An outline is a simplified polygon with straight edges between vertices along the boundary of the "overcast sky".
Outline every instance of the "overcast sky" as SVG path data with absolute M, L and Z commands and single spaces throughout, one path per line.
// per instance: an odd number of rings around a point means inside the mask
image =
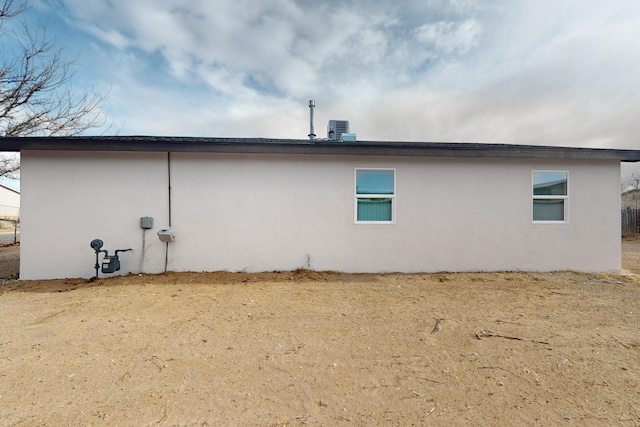
M 309 132 L 308 99 L 316 100 L 315 125 L 317 136 L 326 138 L 326 124 L 329 119 L 349 120 L 359 140 L 453 141 L 596 147 L 640 148 L 640 1 L 636 0 L 442 0 L 352 0 L 330 1 L 308 0 L 30 0 L 31 9 L 22 16 L 32 24 L 41 21 L 75 62 L 74 88 L 111 92 L 104 108 L 120 127 L 120 134 L 305 138 Z

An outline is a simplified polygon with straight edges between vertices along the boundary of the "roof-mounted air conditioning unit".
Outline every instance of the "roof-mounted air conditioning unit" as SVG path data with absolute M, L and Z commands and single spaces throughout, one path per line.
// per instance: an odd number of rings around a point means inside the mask
M 349 133 L 349 121 L 341 120 L 330 120 L 327 127 L 327 136 L 329 140 L 342 141 L 342 134 Z

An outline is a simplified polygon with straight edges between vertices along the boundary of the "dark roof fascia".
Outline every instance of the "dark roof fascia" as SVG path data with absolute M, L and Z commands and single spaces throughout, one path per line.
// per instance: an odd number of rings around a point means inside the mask
M 0 151 L 50 150 L 61 151 L 128 151 L 151 152 L 195 152 L 261 154 L 291 154 L 398 156 L 457 157 L 484 158 L 524 158 L 547 159 L 608 160 L 630 162 L 640 161 L 640 150 L 629 150 L 500 144 L 466 143 L 366 141 L 346 142 L 323 140 L 304 140 L 253 138 L 160 137 L 151 136 L 99 136 L 95 137 L 18 137 L 0 138 Z

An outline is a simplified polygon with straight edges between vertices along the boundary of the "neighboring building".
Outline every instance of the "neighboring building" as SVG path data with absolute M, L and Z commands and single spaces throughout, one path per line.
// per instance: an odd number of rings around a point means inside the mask
M 626 191 L 621 194 L 622 207 L 632 209 L 640 209 L 640 189 L 632 189 Z
M 22 194 L 21 279 L 33 279 L 94 276 L 95 254 L 89 243 L 99 237 L 112 255 L 115 249 L 134 249 L 119 255 L 122 267 L 118 274 L 171 271 L 261 271 L 307 269 L 352 272 L 527 271 L 578 270 L 596 272 L 617 272 L 621 270 L 620 161 L 640 161 L 640 151 L 484 144 L 316 141 L 267 139 L 130 137 L 79 137 L 71 138 L 3 138 L 3 149 L 21 151 L 21 190 Z M 176 241 L 163 244 L 156 233 L 171 226 Z M 152 230 L 141 229 L 142 217 L 153 217 Z
M 17 221 L 20 217 L 20 192 L 10 187 L 0 183 L 0 220 L 4 219 L 6 220 Z

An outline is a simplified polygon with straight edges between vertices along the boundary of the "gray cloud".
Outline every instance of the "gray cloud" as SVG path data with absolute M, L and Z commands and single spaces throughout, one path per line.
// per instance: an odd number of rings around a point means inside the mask
M 634 0 L 606 4 L 596 0 L 474 1 L 399 2 L 354 0 L 325 2 L 281 0 L 192 1 L 187 4 L 177 0 L 64 0 L 68 22 L 95 38 L 92 54 L 108 59 L 94 75 L 113 79 L 112 105 L 126 121 L 125 129 L 137 133 L 304 137 L 308 131 L 306 100 L 316 98 L 318 122 L 334 118 L 348 118 L 361 139 L 378 139 L 491 142 L 630 147 L 637 145 L 638 127 L 640 51 L 632 44 L 640 38 L 640 5 Z

